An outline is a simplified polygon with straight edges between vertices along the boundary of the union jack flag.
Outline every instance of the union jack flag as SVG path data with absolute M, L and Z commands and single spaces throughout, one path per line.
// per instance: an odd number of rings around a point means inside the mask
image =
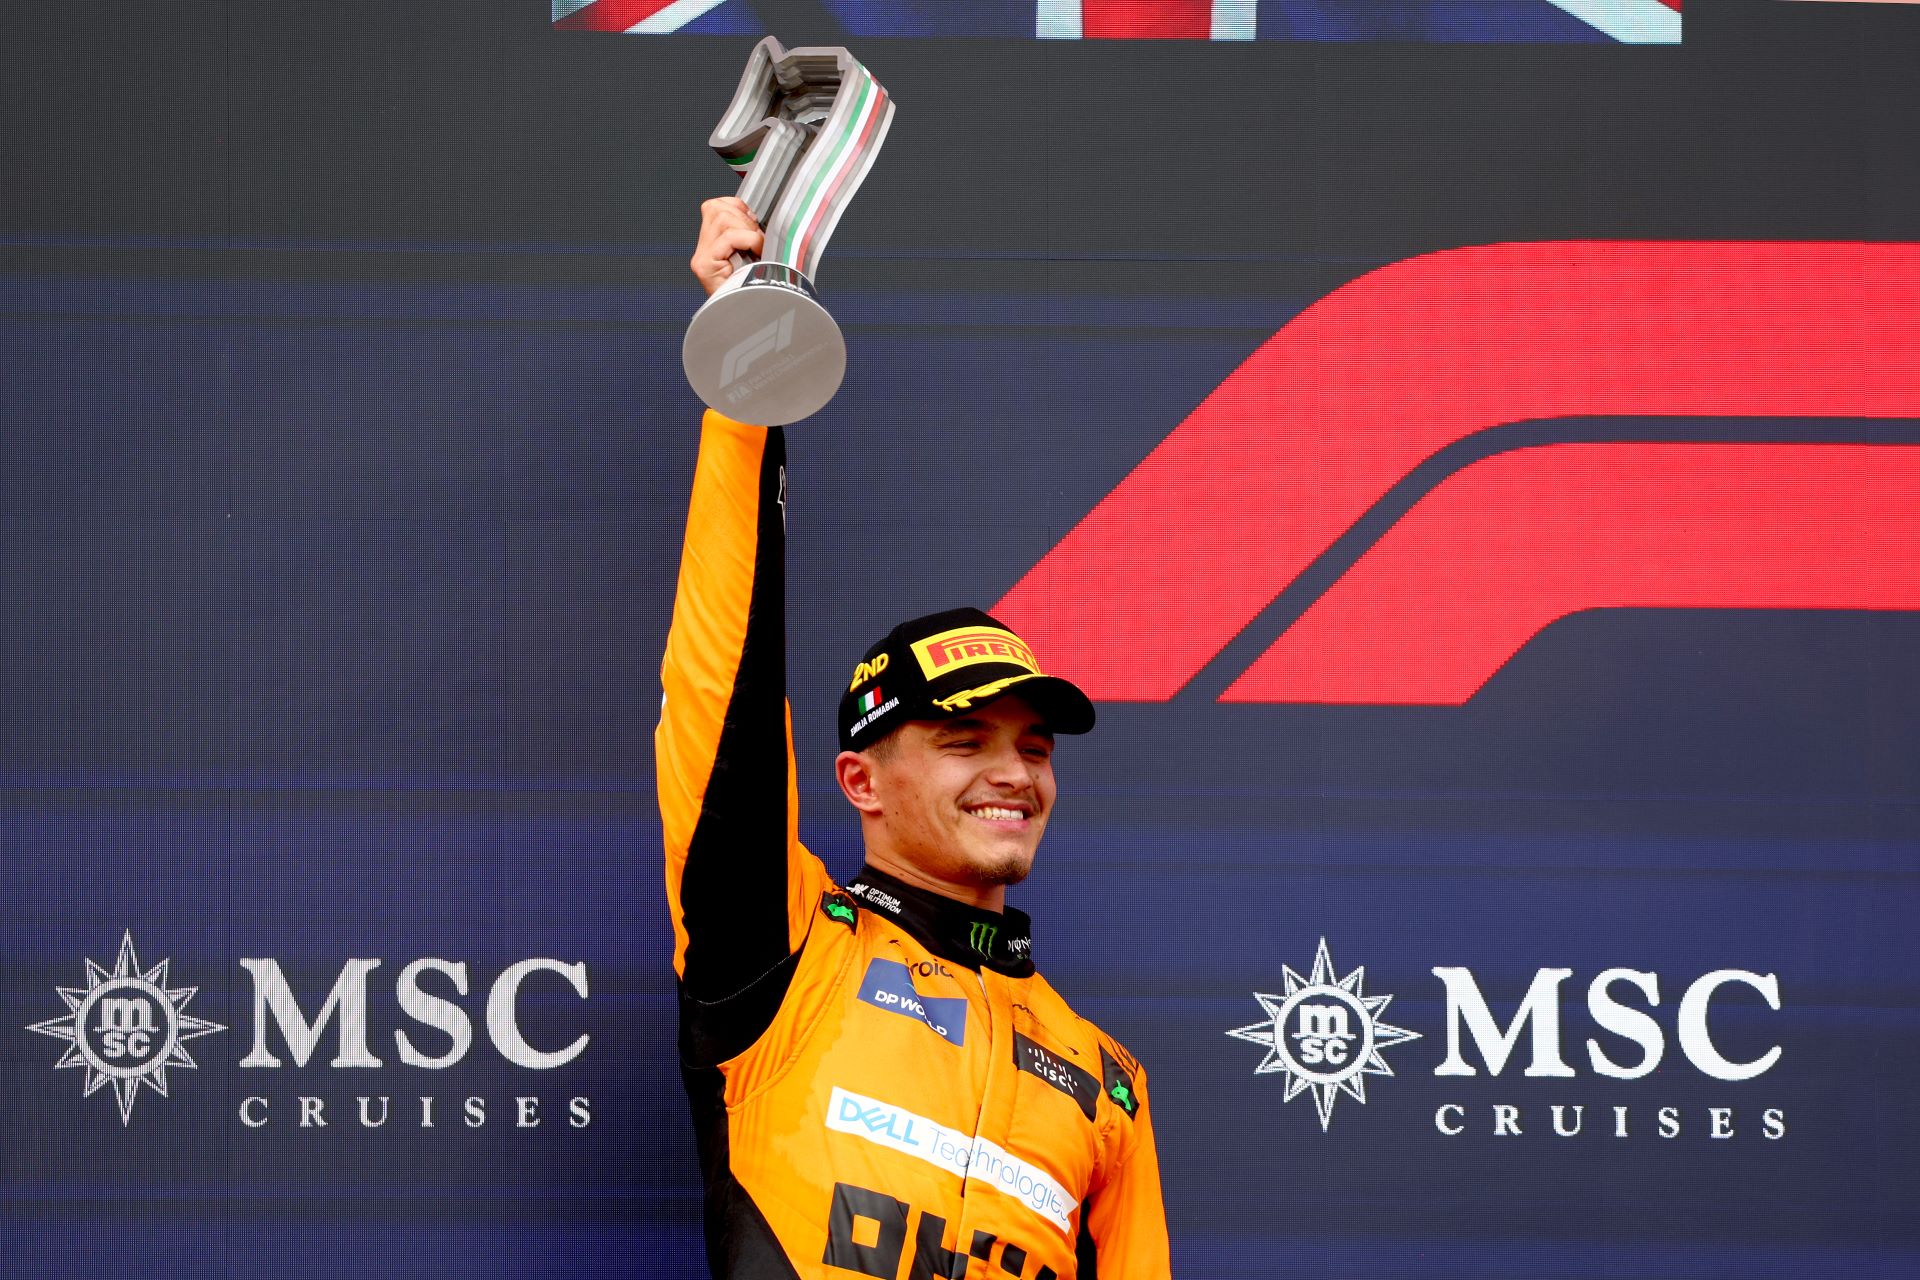
M 1683 0 L 972 0 L 822 0 L 821 7 L 840 25 L 846 37 L 909 36 L 1064 39 L 1163 39 L 1466 42 L 1576 42 L 1677 43 L 1681 40 Z M 564 29 L 637 33 L 764 34 L 768 23 L 751 0 L 552 0 L 554 24 Z

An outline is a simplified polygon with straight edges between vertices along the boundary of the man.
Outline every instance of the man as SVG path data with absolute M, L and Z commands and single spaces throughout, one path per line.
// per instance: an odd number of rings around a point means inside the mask
M 840 700 L 837 779 L 861 819 L 867 866 L 843 889 L 800 843 L 784 677 L 784 447 L 782 431 L 705 417 L 663 680 L 657 766 L 681 1005 L 680 1055 L 701 1149 L 709 1262 L 718 1277 L 1021 1277 L 1025 1280 L 1151 1280 L 1169 1275 L 1168 1245 L 1143 1070 L 1125 1049 L 1075 1013 L 1032 968 L 1028 917 L 1004 904 L 1005 887 L 1026 876 L 1054 804 L 1053 734 L 1089 731 L 1095 710 L 1069 681 L 1045 675 L 1020 639 L 978 610 L 955 610 L 902 624 L 865 653 Z M 707 201 L 693 269 L 710 293 L 726 277 L 731 253 L 760 251 L 760 233 L 739 200 Z

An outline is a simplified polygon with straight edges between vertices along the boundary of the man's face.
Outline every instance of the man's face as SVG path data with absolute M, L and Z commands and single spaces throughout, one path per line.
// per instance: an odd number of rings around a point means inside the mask
M 1053 736 L 1025 700 L 1007 695 L 954 720 L 909 722 L 893 735 L 890 749 L 867 753 L 880 810 L 880 834 L 889 850 L 927 875 L 945 883 L 980 887 L 1016 884 L 1028 874 L 1056 796 L 1052 764 Z

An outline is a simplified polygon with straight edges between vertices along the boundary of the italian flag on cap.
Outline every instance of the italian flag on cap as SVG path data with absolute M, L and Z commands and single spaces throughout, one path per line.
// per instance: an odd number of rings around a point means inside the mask
M 880 704 L 881 696 L 879 687 L 875 686 L 862 696 L 858 704 L 858 711 L 863 714 L 870 712 Z

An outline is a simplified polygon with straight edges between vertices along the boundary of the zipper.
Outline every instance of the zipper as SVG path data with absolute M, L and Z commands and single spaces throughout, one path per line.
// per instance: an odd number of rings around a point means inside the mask
M 974 1159 L 996 1085 L 995 1066 L 999 1057 L 1000 1033 L 996 1006 L 986 982 L 984 969 L 973 969 L 973 973 L 985 1007 L 988 1057 L 974 1129 L 967 1173 L 963 1177 L 960 1199 L 960 1211 L 953 1226 L 954 1234 L 953 1254 L 959 1267 L 948 1280 L 962 1280 L 972 1263 L 968 1247 L 971 1232 L 970 1217 Z

